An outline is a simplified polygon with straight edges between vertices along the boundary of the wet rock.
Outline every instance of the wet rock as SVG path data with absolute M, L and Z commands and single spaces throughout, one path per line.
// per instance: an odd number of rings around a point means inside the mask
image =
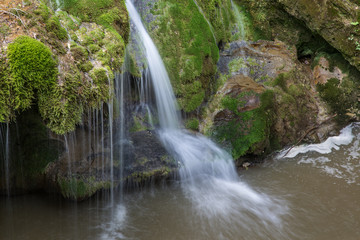
M 92 142 L 87 141 L 93 137 L 86 129 L 78 129 L 73 137 L 76 141 L 69 140 L 67 149 L 58 160 L 48 165 L 45 172 L 47 189 L 49 191 L 61 193 L 66 198 L 79 201 L 87 198 L 99 191 L 110 189 L 111 187 L 116 188 L 122 185 L 128 188 L 140 187 L 154 181 L 159 181 L 167 179 L 175 173 L 178 167 L 177 163 L 170 157 L 157 138 L 155 132 L 149 131 L 140 131 L 131 134 L 128 140 L 124 140 L 120 142 L 115 141 L 113 151 L 113 180 L 111 177 L 111 151 L 108 145 L 108 140 L 104 139 Z M 121 147 L 123 150 L 123 158 L 120 153 Z M 102 149 L 102 140 L 106 143 Z
M 150 181 L 157 181 L 169 178 L 177 170 L 178 166 L 177 162 L 169 155 L 158 139 L 155 132 L 146 130 L 147 131 L 143 131 L 132 133 L 130 137 L 133 147 L 134 154 L 134 158 L 130 161 L 124 170 L 126 179 L 128 186 L 134 185 L 137 186 L 144 184 Z

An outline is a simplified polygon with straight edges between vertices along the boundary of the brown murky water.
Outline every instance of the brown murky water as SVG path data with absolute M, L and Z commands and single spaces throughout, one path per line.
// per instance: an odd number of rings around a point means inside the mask
M 239 191 L 245 195 L 252 195 L 253 202 L 232 198 L 231 193 L 220 191 L 208 198 L 204 190 L 201 203 L 194 204 L 178 183 L 165 187 L 158 187 L 124 195 L 122 203 L 118 200 L 116 206 L 110 207 L 108 199 L 99 197 L 79 204 L 65 202 L 48 195 L 28 195 L 8 199 L 4 198 L 0 199 L 0 239 L 142 239 L 146 240 L 173 239 L 229 239 L 233 240 L 248 239 L 275 239 L 356 240 L 360 239 L 360 126 L 354 125 L 344 130 L 340 137 L 333 138 L 323 144 L 295 149 L 289 154 L 290 158 L 275 157 L 258 167 L 241 172 L 239 181 L 249 187 L 240 187 L 236 184 L 226 188 L 227 190 Z M 258 205 L 264 211 L 257 212 Z M 267 199 L 265 205 L 262 199 Z

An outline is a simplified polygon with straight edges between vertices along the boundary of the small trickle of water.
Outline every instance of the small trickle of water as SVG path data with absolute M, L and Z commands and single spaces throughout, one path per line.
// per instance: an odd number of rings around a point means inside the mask
M 231 0 L 231 3 L 234 14 L 236 20 L 236 24 L 238 28 L 239 34 L 240 41 L 241 40 L 245 40 L 245 31 L 244 18 L 242 14 L 240 12 L 237 5 Z
M 193 0 L 193 1 L 197 7 L 199 11 L 202 15 L 203 17 L 206 21 L 209 27 L 210 32 L 211 31 L 215 44 L 217 44 L 217 42 L 215 34 L 212 26 L 208 19 L 206 17 L 203 11 L 199 5 L 198 4 L 196 0 Z
M 111 186 L 110 190 L 111 206 L 113 206 L 114 192 L 113 194 L 114 182 L 114 157 L 113 142 L 114 144 L 113 137 L 113 119 L 114 113 L 113 102 L 111 99 L 108 103 L 108 120 L 109 128 L 108 126 L 109 133 L 108 131 L 110 142 L 109 141 L 110 153 L 110 176 Z M 109 95 L 109 96 L 113 96 L 112 83 L 111 84 L 112 78 L 111 80 L 108 74 L 106 75 L 108 75 Z

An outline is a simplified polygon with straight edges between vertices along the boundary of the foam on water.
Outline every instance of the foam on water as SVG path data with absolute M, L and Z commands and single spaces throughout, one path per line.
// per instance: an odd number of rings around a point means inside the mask
M 325 142 L 317 144 L 303 145 L 297 146 L 291 149 L 289 153 L 287 155 L 288 150 L 285 150 L 281 152 L 278 156 L 278 158 L 293 158 L 297 156 L 298 154 L 307 153 L 312 151 L 317 152 L 322 154 L 326 154 L 331 153 L 333 149 L 338 150 L 340 145 L 346 145 L 350 144 L 353 140 L 354 139 L 354 135 L 352 133 L 352 129 L 354 125 L 355 124 L 350 124 L 350 125 L 341 130 L 340 134 L 341 135 L 328 138 Z
M 296 159 L 299 165 L 306 164 L 311 164 L 313 167 L 321 170 L 321 172 L 335 178 L 342 179 L 347 183 L 360 185 L 360 182 L 358 182 L 360 169 L 360 151 L 359 147 L 360 143 L 359 123 L 353 123 L 342 129 L 339 136 L 331 137 L 324 142 L 319 144 L 303 145 L 292 149 L 284 158 L 292 158 Z M 284 150 L 279 154 L 277 158 L 282 158 L 288 150 Z

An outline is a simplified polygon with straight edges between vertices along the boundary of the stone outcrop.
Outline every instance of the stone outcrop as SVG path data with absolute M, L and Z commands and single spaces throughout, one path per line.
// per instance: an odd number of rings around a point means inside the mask
M 341 52 L 343 55 L 351 64 L 360 69 L 360 50 L 359 46 L 360 42 L 359 27 L 359 3 L 341 0 L 326 0 L 322 1 L 314 0 L 277 0 L 289 14 L 304 22 L 310 30 L 320 35 L 332 46 Z
M 118 188 L 121 186 L 131 189 L 141 187 L 151 182 L 161 181 L 171 177 L 177 171 L 178 165 L 168 154 L 159 141 L 155 133 L 147 130 L 132 133 L 129 139 L 123 142 L 123 156 L 120 155 L 120 143 L 115 142 L 113 146 L 113 152 L 111 157 L 111 150 L 109 146 L 109 139 L 101 140 L 108 144 L 103 147 L 99 145 L 100 141 L 88 142 L 94 136 L 85 129 L 78 129 L 74 137 L 79 140 L 72 142 L 68 142 L 67 149 L 57 161 L 51 163 L 46 167 L 45 174 L 45 184 L 47 190 L 60 193 L 66 198 L 79 201 L 85 199 L 102 190 L 108 190 L 112 188 Z M 111 180 L 111 158 L 113 162 L 113 177 Z
M 313 72 L 309 66 L 301 63 L 297 60 L 295 48 L 289 50 L 287 45 L 281 42 L 258 41 L 249 43 L 243 42 L 233 42 L 228 49 L 221 52 L 221 57 L 218 64 L 221 73 L 219 78 L 223 85 L 219 89 L 209 105 L 205 119 L 201 126 L 202 131 L 213 136 L 232 150 L 235 159 L 247 154 L 262 155 L 289 144 L 293 144 L 305 134 L 308 141 L 318 141 L 323 140 L 335 125 L 332 121 L 327 122 L 310 134 L 306 132 L 315 126 L 320 125 L 331 116 L 326 106 L 320 99 L 315 90 Z

